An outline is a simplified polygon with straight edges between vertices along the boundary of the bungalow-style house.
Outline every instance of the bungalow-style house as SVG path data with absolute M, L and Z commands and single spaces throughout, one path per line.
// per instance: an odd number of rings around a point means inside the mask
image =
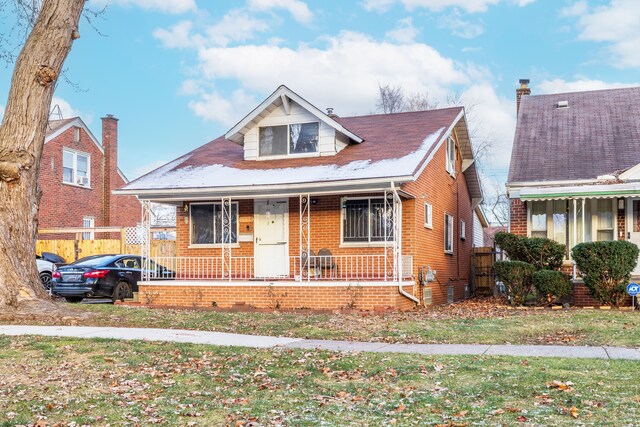
M 102 119 L 102 143 L 94 136 L 80 117 L 49 121 L 40 166 L 39 183 L 42 190 L 38 219 L 38 229 L 43 230 L 55 228 L 117 226 L 135 226 L 140 219 L 140 203 L 134 196 L 115 195 L 111 192 L 129 182 L 117 166 L 117 127 L 118 119 L 109 114 Z M 39 239 L 55 239 L 74 238 L 73 234 L 44 234 L 38 235 Z M 85 232 L 81 234 L 84 239 L 91 239 L 95 237 L 93 232 Z
M 578 243 L 605 240 L 628 240 L 640 245 L 640 87 L 531 96 L 527 80 L 521 80 L 521 86 L 517 91 L 518 118 L 507 186 L 510 203 L 510 231 L 520 235 L 546 237 L 567 245 L 566 266 L 571 268 L 570 249 Z M 574 275 L 574 302 L 579 305 L 593 304 L 579 278 Z M 640 275 L 640 267 L 636 267 L 634 275 Z
M 229 306 L 240 304 L 262 307 L 333 309 L 343 307 L 408 309 L 418 305 L 440 304 L 463 298 L 470 282 L 470 258 L 473 236 L 473 210 L 483 199 L 463 107 L 406 113 L 344 117 L 325 113 L 286 87 L 281 86 L 224 135 L 126 185 L 116 193 L 136 196 L 143 202 L 143 224 L 148 228 L 148 204 L 153 202 L 177 205 L 177 257 L 155 258 L 141 284 L 139 299 L 144 303 L 172 305 Z M 175 274 L 175 280 L 159 280 Z

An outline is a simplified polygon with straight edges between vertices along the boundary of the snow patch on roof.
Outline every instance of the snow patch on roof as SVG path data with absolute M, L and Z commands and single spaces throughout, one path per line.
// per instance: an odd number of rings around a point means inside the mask
M 293 184 L 302 183 L 340 181 L 354 179 L 381 178 L 412 175 L 421 163 L 445 128 L 441 128 L 425 138 L 417 150 L 399 158 L 387 159 L 379 161 L 363 160 L 354 161 L 342 166 L 331 165 L 306 166 L 297 168 L 261 169 L 240 169 L 218 164 L 202 166 L 187 166 L 180 168 L 179 164 L 185 162 L 191 155 L 184 156 L 134 181 L 122 189 L 127 190 L 206 188 L 261 185 Z

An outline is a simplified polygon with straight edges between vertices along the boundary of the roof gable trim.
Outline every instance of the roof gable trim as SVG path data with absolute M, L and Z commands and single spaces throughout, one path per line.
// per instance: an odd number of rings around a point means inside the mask
M 83 129 L 101 152 L 104 154 L 104 148 L 95 137 L 80 117 L 76 117 L 76 118 L 53 132 L 49 134 L 45 137 L 45 144 L 50 141 L 54 139 L 63 133 L 67 130 L 72 127 L 77 127 Z

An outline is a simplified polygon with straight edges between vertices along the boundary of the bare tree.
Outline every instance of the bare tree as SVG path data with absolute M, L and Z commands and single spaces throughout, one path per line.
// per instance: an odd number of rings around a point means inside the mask
M 378 99 L 376 105 L 378 111 L 387 114 L 395 113 L 405 111 L 405 100 L 403 91 L 401 86 L 394 86 L 387 84 L 383 86 L 379 85 Z
M 500 226 L 508 226 L 509 220 L 509 200 L 507 195 L 505 186 L 496 179 L 490 179 L 488 184 L 486 179 L 483 183 L 485 187 L 484 193 L 487 195 L 483 203 L 485 207 L 485 212 L 489 212 L 490 216 L 489 221 Z
M 53 308 L 40 284 L 35 261 L 35 248 L 38 208 L 41 191 L 38 182 L 38 173 L 53 92 L 64 62 L 75 40 L 79 37 L 78 24 L 85 2 L 84 0 L 16 0 L 17 10 L 32 11 L 27 16 L 29 24 L 26 40 L 16 60 L 4 115 L 0 129 L 0 231 L 0 312 L 11 309 L 36 310 Z

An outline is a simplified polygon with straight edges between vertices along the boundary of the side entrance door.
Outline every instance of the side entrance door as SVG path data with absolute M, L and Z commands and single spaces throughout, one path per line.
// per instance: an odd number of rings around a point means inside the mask
M 629 198 L 626 205 L 627 207 L 627 219 L 626 223 L 627 229 L 627 238 L 630 242 L 634 243 L 640 247 L 640 198 Z M 640 276 L 640 262 L 639 262 L 632 273 L 633 276 Z
M 289 277 L 288 219 L 288 200 L 284 199 L 280 200 L 255 200 L 254 205 L 255 239 L 254 256 L 255 274 L 257 278 L 280 277 Z

